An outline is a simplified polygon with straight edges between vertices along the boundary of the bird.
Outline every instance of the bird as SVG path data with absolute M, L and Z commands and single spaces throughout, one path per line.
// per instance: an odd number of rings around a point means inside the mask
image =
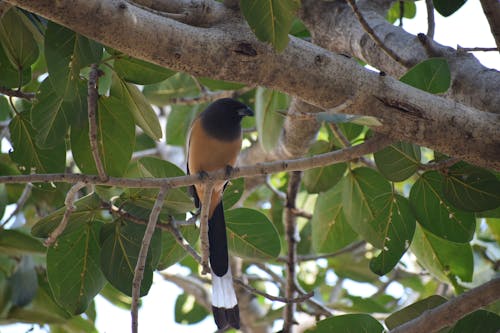
M 198 174 L 202 179 L 207 172 L 224 169 L 228 172 L 234 167 L 241 149 L 242 139 L 241 121 L 246 116 L 253 116 L 254 112 L 250 107 L 236 100 L 229 98 L 222 98 L 211 103 L 192 123 L 188 136 L 187 159 L 187 174 Z M 213 183 L 213 190 L 210 202 L 208 220 L 209 260 L 212 273 L 212 310 L 215 322 L 219 330 L 229 327 L 239 329 L 240 325 L 239 310 L 236 296 L 233 285 L 231 268 L 229 262 L 227 238 L 222 197 L 227 181 L 221 180 Z M 196 208 L 201 209 L 205 187 L 204 183 L 191 186 L 190 191 L 193 196 Z

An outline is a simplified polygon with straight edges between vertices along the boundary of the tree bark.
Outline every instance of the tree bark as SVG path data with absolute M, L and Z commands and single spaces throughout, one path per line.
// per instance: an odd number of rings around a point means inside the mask
M 308 103 L 324 109 L 329 109 L 347 101 L 352 102 L 346 113 L 371 115 L 379 118 L 383 125 L 372 129 L 394 138 L 419 144 L 478 165 L 500 170 L 500 115 L 484 112 L 408 86 L 391 77 L 381 76 L 360 66 L 356 61 L 333 53 L 305 41 L 292 37 L 288 46 L 282 53 L 276 53 L 270 46 L 257 41 L 245 22 L 234 20 L 209 28 L 193 27 L 152 13 L 120 0 L 89 1 L 85 0 L 9 0 L 8 2 L 48 18 L 90 38 L 128 54 L 163 66 L 201 76 L 265 86 L 276 89 L 297 97 Z

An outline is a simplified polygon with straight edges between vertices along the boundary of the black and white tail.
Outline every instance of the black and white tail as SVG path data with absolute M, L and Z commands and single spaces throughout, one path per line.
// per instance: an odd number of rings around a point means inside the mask
M 208 223 L 209 227 L 208 229 L 210 256 L 210 263 L 212 271 L 212 308 L 215 321 L 218 329 L 222 329 L 228 326 L 238 329 L 240 325 L 239 310 L 236 296 L 233 284 L 231 269 L 229 263 L 227 240 L 226 230 L 222 200 L 215 209 L 213 214 Z

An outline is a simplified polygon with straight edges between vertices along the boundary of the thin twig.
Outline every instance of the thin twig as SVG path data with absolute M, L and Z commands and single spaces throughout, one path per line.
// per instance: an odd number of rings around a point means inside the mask
M 298 256 L 297 258 L 298 262 L 310 261 L 314 261 L 320 259 L 333 258 L 341 255 L 347 253 L 355 251 L 365 246 L 367 242 L 363 241 L 358 241 L 360 242 L 353 243 L 345 247 L 344 248 L 332 253 L 313 255 L 306 255 Z M 287 259 L 283 257 L 278 257 L 278 261 L 284 261 Z
M 267 175 L 265 180 L 265 184 L 280 200 L 285 201 L 286 199 L 286 194 L 283 192 L 279 190 L 271 183 L 271 179 L 270 175 Z
M 423 332 L 430 333 L 438 331 L 443 328 L 451 325 L 468 314 L 480 308 L 492 303 L 500 298 L 500 278 L 496 278 L 480 286 L 470 290 L 447 302 L 429 310 L 425 311 L 422 315 L 391 330 L 390 333 L 412 333 Z
M 271 295 L 252 287 L 242 281 L 242 280 L 235 278 L 232 281 L 241 286 L 251 293 L 259 295 L 264 297 L 270 300 L 275 301 L 282 302 L 287 304 L 304 302 L 305 301 L 309 299 L 313 296 L 314 296 L 314 292 L 310 292 L 300 296 L 291 299 L 286 297 L 275 296 Z
M 35 93 L 27 92 L 22 92 L 21 90 L 17 90 L 11 89 L 4 87 L 0 86 L 0 93 L 7 96 L 11 97 L 15 97 L 31 100 L 35 97 Z
M 203 306 L 207 311 L 211 311 L 212 307 L 210 297 L 210 293 L 204 282 L 197 277 L 193 276 L 183 276 L 179 274 L 171 274 L 162 272 L 161 275 L 164 279 L 171 282 L 175 284 L 179 287 L 185 292 L 195 297 L 196 302 Z
M 286 278 L 285 298 L 292 299 L 296 297 L 296 276 L 297 254 L 297 246 L 299 239 L 296 221 L 296 217 L 291 211 L 296 208 L 295 203 L 299 188 L 302 174 L 300 171 L 295 171 L 290 174 L 287 192 L 286 208 L 285 215 L 285 237 L 287 244 Z M 296 309 L 296 305 L 293 303 L 287 303 L 284 309 L 284 317 L 283 332 L 288 333 L 292 331 L 292 327 L 295 323 L 294 317 Z
M 308 219 L 312 219 L 313 215 L 312 214 L 308 212 L 297 208 L 293 208 L 292 210 L 291 208 L 291 213 L 293 214 L 297 217 L 302 217 Z
M 65 202 L 66 209 L 62 219 L 58 226 L 51 233 L 44 243 L 45 246 L 51 246 L 64 231 L 69 221 L 70 215 L 75 209 L 74 203 L 77 194 L 79 190 L 83 188 L 86 184 L 82 182 L 78 182 L 72 186 L 69 190 L 66 195 Z
M 164 226 L 169 230 L 174 237 L 174 238 L 181 247 L 183 247 L 186 252 L 191 255 L 194 260 L 199 264 L 202 265 L 202 258 L 183 236 L 181 232 L 178 228 L 175 222 L 172 219 L 171 223 L 163 225 Z
M 435 28 L 434 9 L 433 0 L 426 0 L 427 18 L 427 26 L 428 24 L 427 37 L 428 37 L 432 39 L 434 38 Z
M 400 0 L 399 3 L 399 27 L 403 27 L 404 10 L 404 1 Z
M 138 333 L 138 307 L 140 295 L 140 289 L 146 264 L 146 260 L 151 240 L 155 230 L 159 215 L 161 211 L 168 188 L 167 186 L 160 188 L 160 189 L 157 197 L 149 217 L 149 219 L 143 238 L 137 261 L 134 272 L 134 276 L 132 286 L 132 304 L 131 308 L 132 326 L 132 333 Z
M 397 62 L 401 64 L 406 67 L 412 66 L 405 60 L 398 56 L 395 52 L 385 45 L 382 41 L 377 35 L 373 29 L 366 20 L 361 12 L 358 7 L 355 0 L 347 0 L 353 11 L 358 20 L 363 28 L 368 34 L 371 38 L 386 54 Z
M 205 185 L 201 204 L 200 225 L 201 256 L 202 258 L 202 274 L 210 273 L 210 268 L 208 263 L 209 253 L 208 221 L 210 211 L 211 199 L 214 185 L 211 181 Z
M 495 47 L 476 47 L 466 48 L 459 46 L 457 46 L 457 51 L 460 52 L 484 52 L 499 51 L 499 49 Z
M 136 188 L 159 188 L 163 186 L 168 186 L 174 188 L 197 184 L 212 182 L 218 180 L 226 180 L 243 177 L 248 177 L 268 174 L 286 171 L 299 171 L 351 160 L 370 153 L 377 151 L 395 141 L 391 138 L 381 135 L 375 135 L 362 144 L 318 155 L 289 160 L 281 160 L 270 162 L 266 162 L 248 166 L 236 167 L 228 174 L 227 170 L 223 169 L 207 173 L 207 176 L 202 179 L 197 175 L 192 175 L 164 178 L 124 178 L 110 177 L 106 180 L 102 180 L 97 176 L 93 175 L 75 174 L 41 174 L 19 175 L 0 176 L 0 183 L 45 183 L 56 182 L 75 183 L 80 181 L 89 184 L 114 186 Z
M 4 220 L 0 226 L 0 229 L 5 227 L 6 224 L 23 208 L 31 193 L 31 192 L 33 185 L 29 182 L 24 188 L 22 193 L 17 202 L 16 201 L 16 206 L 13 212 Z
M 427 164 L 421 164 L 420 163 L 419 168 L 424 171 L 437 170 L 442 170 L 450 167 L 460 161 L 458 158 L 449 158 L 444 160 L 436 162 L 432 162 Z
M 98 129 L 96 117 L 97 110 L 98 90 L 97 86 L 98 76 L 98 64 L 92 64 L 89 74 L 88 87 L 88 107 L 89 129 L 89 137 L 91 150 L 93 158 L 95 162 L 97 171 L 100 179 L 104 181 L 108 179 L 108 177 L 105 172 L 103 164 L 99 153 L 98 142 Z

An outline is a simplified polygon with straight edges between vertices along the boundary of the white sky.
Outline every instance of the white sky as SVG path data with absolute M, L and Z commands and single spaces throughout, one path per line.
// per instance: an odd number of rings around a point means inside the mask
M 139 313 L 139 327 L 141 332 L 174 332 L 178 333 L 199 332 L 211 332 L 216 329 L 211 316 L 198 324 L 189 326 L 176 324 L 174 320 L 174 309 L 175 301 L 181 290 L 174 285 L 163 281 L 161 277 L 155 276 L 153 285 L 148 295 L 143 298 L 143 305 Z M 496 47 L 495 43 L 490 31 L 479 2 L 475 0 L 469 0 L 459 11 L 448 18 L 444 18 L 437 13 L 435 15 L 436 22 L 435 39 L 439 43 L 455 47 L 459 45 L 463 47 Z M 97 314 L 97 327 L 101 333 L 130 332 L 130 313 L 115 307 L 99 296 L 96 298 Z M 414 34 L 426 31 L 426 13 L 424 1 L 417 1 L 417 19 L 404 21 L 404 28 Z M 473 54 L 486 66 L 500 70 L 500 52 L 477 52 Z M 0 333 L 26 333 L 32 325 L 17 324 L 6 326 L 0 326 Z M 360 284 L 349 282 L 345 286 L 350 289 L 356 289 L 355 295 L 368 296 L 373 292 L 370 288 L 360 289 Z M 32 333 L 46 332 L 36 326 Z M 176 267 L 171 267 L 169 271 L 174 272 Z

